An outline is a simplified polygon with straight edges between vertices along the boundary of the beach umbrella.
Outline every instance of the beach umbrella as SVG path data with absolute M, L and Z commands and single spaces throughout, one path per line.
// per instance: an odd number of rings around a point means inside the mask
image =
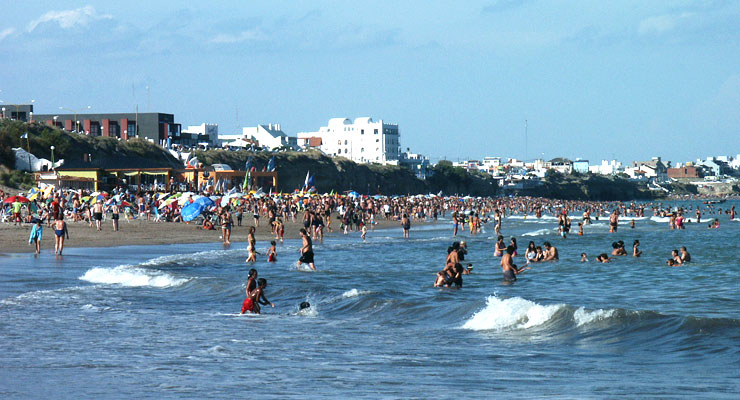
M 347 194 L 347 195 L 351 197 L 358 197 L 359 195 L 359 193 L 355 191 L 352 191 Z
M 124 200 L 124 201 L 121 202 L 121 205 L 124 206 L 130 207 L 131 206 L 131 202 L 130 204 L 129 202 Z
M 177 198 L 170 198 L 162 202 L 158 208 L 161 209 L 168 206 L 173 203 L 177 201 Z
M 204 203 L 194 202 L 189 204 L 182 208 L 181 215 L 184 221 L 188 222 L 194 219 L 200 215 L 205 208 Z
M 13 203 L 17 201 L 23 203 L 28 203 L 29 201 L 29 199 L 23 196 L 17 195 L 19 196 L 12 196 L 5 199 L 3 203 Z
M 203 205 L 203 207 L 210 207 L 215 205 L 216 203 L 212 198 L 206 197 L 201 197 L 197 199 L 196 199 L 193 204 L 197 203 Z M 219 198 L 215 199 L 218 200 L 218 199 Z

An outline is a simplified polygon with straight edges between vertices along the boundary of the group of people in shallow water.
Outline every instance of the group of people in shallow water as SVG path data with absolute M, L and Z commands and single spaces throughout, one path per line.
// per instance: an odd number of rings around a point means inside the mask
M 358 210 L 358 214 L 367 213 L 372 221 L 376 212 L 399 221 L 405 238 L 408 238 L 412 219 L 426 219 L 433 214 L 435 221 L 438 214 L 444 216 L 449 210 L 454 227 L 453 236 L 458 234 L 460 225 L 469 223 L 472 237 L 483 231 L 483 224 L 492 221 L 497 235 L 493 250 L 495 257 L 499 256 L 504 282 L 509 283 L 516 281 L 518 275 L 530 269 L 537 263 L 560 260 L 558 249 L 547 240 L 540 246 L 531 240 L 522 255 L 515 237 L 509 238 L 508 243 L 500 233 L 503 220 L 507 215 L 524 213 L 526 219 L 529 213 L 535 214 L 535 218 L 542 217 L 544 212 L 557 216 L 559 235 L 564 239 L 571 229 L 571 219 L 567 212 L 583 211 L 583 220 L 578 222 L 578 235 L 583 235 L 583 228 L 605 216 L 611 233 L 616 233 L 620 223 L 620 216 L 633 216 L 628 225 L 631 229 L 635 227 L 635 219 L 643 218 L 646 208 L 652 208 L 654 215 L 659 216 L 665 209 L 660 205 L 644 205 L 617 203 L 593 203 L 516 198 L 512 199 L 487 199 L 468 201 L 451 202 L 445 199 L 424 200 L 412 206 L 399 202 L 371 204 L 367 208 L 364 202 L 339 204 L 338 207 Z M 473 272 L 473 264 L 464 262 L 469 250 L 465 241 L 455 241 L 448 248 L 444 268 L 436 274 L 434 287 L 462 287 L 464 276 Z M 315 204 L 311 203 L 306 207 L 316 209 L 320 218 L 326 215 L 327 219 L 317 218 L 315 214 L 303 220 L 310 230 L 301 232 L 303 244 L 300 250 L 301 255 L 298 264 L 307 263 L 314 270 L 311 236 L 321 238 L 320 227 L 318 233 L 313 221 L 317 221 L 319 227 L 328 219 L 335 207 L 330 205 L 322 212 L 326 204 L 321 199 Z M 620 240 L 613 243 L 611 253 L 600 253 L 594 261 L 608 263 L 618 257 L 630 255 L 624 242 Z M 691 260 L 688 251 L 684 247 L 674 251 L 667 263 L 671 265 L 682 265 Z M 640 240 L 634 240 L 631 253 L 633 257 L 641 257 Z M 524 265 L 518 266 L 515 259 L 519 256 L 524 256 Z M 265 305 L 253 295 L 251 304 Z M 581 253 L 581 261 L 588 261 L 587 254 Z M 268 258 L 275 257 L 274 245 Z M 254 253 L 254 243 L 250 240 L 250 251 Z M 362 239 L 365 239 L 366 230 L 362 228 Z M 351 224 L 343 223 L 341 229 Z M 683 222 L 676 225 L 684 227 Z M 615 206 L 611 211 L 609 206 Z
M 557 261 L 559 257 L 557 248 L 548 241 L 544 242 L 542 246 L 537 246 L 534 241 L 530 241 L 524 253 L 525 264 L 519 268 L 514 262 L 519 250 L 516 238 L 512 236 L 507 244 L 504 236 L 499 234 L 494 245 L 493 256 L 501 257 L 500 264 L 503 275 L 504 283 L 516 282 L 518 274 L 531 269 L 531 265 L 538 262 Z M 445 267 L 437 273 L 434 287 L 462 287 L 462 276 L 468 274 L 472 271 L 472 263 L 465 267 L 461 264 L 468 251 L 464 241 L 456 241 L 448 248 Z M 629 255 L 624 241 L 619 240 L 612 243 L 612 249 L 610 254 L 602 253 L 595 258 L 595 262 L 608 263 L 618 257 Z M 691 256 L 686 247 L 682 246 L 679 250 L 675 249 L 671 251 L 671 256 L 666 262 L 668 266 L 681 266 L 691 261 Z M 570 228 L 571 223 L 566 211 L 558 212 L 558 233 L 564 238 Z M 617 232 L 620 211 L 616 209 L 609 216 L 610 233 Z M 583 236 L 583 226 L 591 223 L 590 213 L 588 209 L 584 214 L 583 222 L 579 222 L 579 235 Z M 634 239 L 631 254 L 634 257 L 641 257 L 640 240 Z M 671 229 L 685 229 L 685 225 L 681 222 L 680 215 L 677 223 L 671 223 Z M 587 262 L 588 258 L 586 253 L 581 253 L 581 262 Z M 629 225 L 634 229 L 635 223 L 633 218 Z M 734 216 L 734 206 L 729 215 Z M 642 211 L 636 212 L 636 216 L 642 215 Z M 457 235 L 457 225 L 453 233 Z M 500 221 L 496 226 L 500 228 Z M 698 209 L 696 214 L 701 215 Z M 454 220 L 456 226 L 458 221 Z M 710 228 L 714 227 L 712 222 Z

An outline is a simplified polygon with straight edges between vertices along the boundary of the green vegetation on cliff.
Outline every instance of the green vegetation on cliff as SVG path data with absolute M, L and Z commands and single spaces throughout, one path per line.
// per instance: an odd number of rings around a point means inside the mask
M 599 201 L 616 200 L 651 199 L 665 197 L 665 193 L 661 191 L 653 191 L 648 189 L 646 183 L 634 181 L 616 176 L 608 176 L 592 174 L 575 174 L 565 175 L 549 169 L 541 186 L 521 191 L 518 194 L 569 200 L 595 200 Z
M 249 155 L 253 158 L 254 165 L 260 171 L 274 155 L 276 159 L 276 167 L 279 177 L 279 191 L 289 192 L 302 187 L 307 172 L 314 176 L 314 183 L 319 192 L 324 193 L 332 191 L 341 192 L 351 190 L 364 194 L 380 194 L 393 195 L 436 193 L 442 191 L 446 196 L 455 194 L 479 196 L 494 196 L 498 187 L 492 178 L 481 174 L 471 174 L 461 168 L 452 168 L 451 164 L 442 162 L 433 169 L 434 175 L 425 181 L 417 178 L 410 169 L 402 166 L 365 164 L 358 164 L 343 157 L 331 158 L 317 151 L 268 153 L 262 152 L 255 153 L 243 151 L 210 150 L 196 152 L 197 159 L 205 165 L 224 163 L 236 169 L 243 169 Z

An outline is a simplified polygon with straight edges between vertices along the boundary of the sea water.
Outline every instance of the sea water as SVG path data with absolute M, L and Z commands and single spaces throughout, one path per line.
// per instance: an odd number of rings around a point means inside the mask
M 740 392 L 740 223 L 721 216 L 721 229 L 707 229 L 706 223 L 688 224 L 687 229 L 670 231 L 666 220 L 647 217 L 637 220 L 633 230 L 624 222 L 613 235 L 602 220 L 584 228 L 585 236 L 559 237 L 554 219 L 516 216 L 503 220 L 503 235 L 517 237 L 521 254 L 530 239 L 539 245 L 548 240 L 560 250 L 560 262 L 537 264 L 513 285 L 503 285 L 499 258 L 494 258 L 492 225 L 476 237 L 464 233 L 453 239 L 450 220 L 412 228 L 410 240 L 404 240 L 400 229 L 370 231 L 364 244 L 358 233 L 336 234 L 315 245 L 317 273 L 295 268 L 300 242 L 291 239 L 278 246 L 278 262 L 245 264 L 246 244 L 238 242 L 225 250 L 220 244 L 71 248 L 59 259 L 48 253 L 0 255 L 0 398 L 132 398 L 136 397 L 199 398 L 591 398 L 739 398 Z M 465 276 L 463 289 L 431 287 L 453 240 L 467 240 L 474 273 Z M 263 306 L 263 315 L 239 315 L 248 270 L 252 268 L 269 281 L 265 292 L 276 307 Z M 629 246 L 637 238 L 644 253 L 641 258 L 621 257 L 609 264 L 579 263 L 581 251 L 592 259 L 620 238 Z M 678 269 L 665 266 L 672 249 L 687 246 L 694 261 Z M 258 241 L 258 251 L 265 255 L 268 243 Z M 311 309 L 298 311 L 302 301 L 311 302 Z

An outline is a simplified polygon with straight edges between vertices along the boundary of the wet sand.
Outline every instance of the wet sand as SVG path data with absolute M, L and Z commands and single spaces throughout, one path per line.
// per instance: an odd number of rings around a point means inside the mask
M 201 229 L 199 224 L 152 222 L 137 219 L 130 222 L 120 219 L 118 232 L 113 232 L 111 219 L 103 221 L 103 229 L 99 232 L 86 222 L 68 222 L 70 239 L 65 240 L 64 248 L 121 246 L 128 245 L 151 245 L 185 243 L 195 243 L 222 242 L 220 229 L 209 231 Z M 28 244 L 32 224 L 24 224 L 20 226 L 4 223 L 0 227 L 0 253 L 25 253 L 34 251 L 33 246 Z M 246 248 L 248 228 L 254 221 L 251 217 L 243 220 L 242 226 L 233 226 L 231 238 L 232 245 L 242 245 Z M 267 219 L 262 217 L 256 231 L 257 242 L 273 240 L 275 234 L 271 234 Z M 285 222 L 284 239 L 299 239 L 299 231 L 303 226 L 300 220 Z M 53 251 L 55 234 L 53 228 L 44 224 L 42 251 Z M 400 222 L 379 220 L 374 229 L 396 228 L 401 232 Z M 324 228 L 326 239 L 338 234 L 339 222 L 335 218 L 332 222 L 333 233 Z

